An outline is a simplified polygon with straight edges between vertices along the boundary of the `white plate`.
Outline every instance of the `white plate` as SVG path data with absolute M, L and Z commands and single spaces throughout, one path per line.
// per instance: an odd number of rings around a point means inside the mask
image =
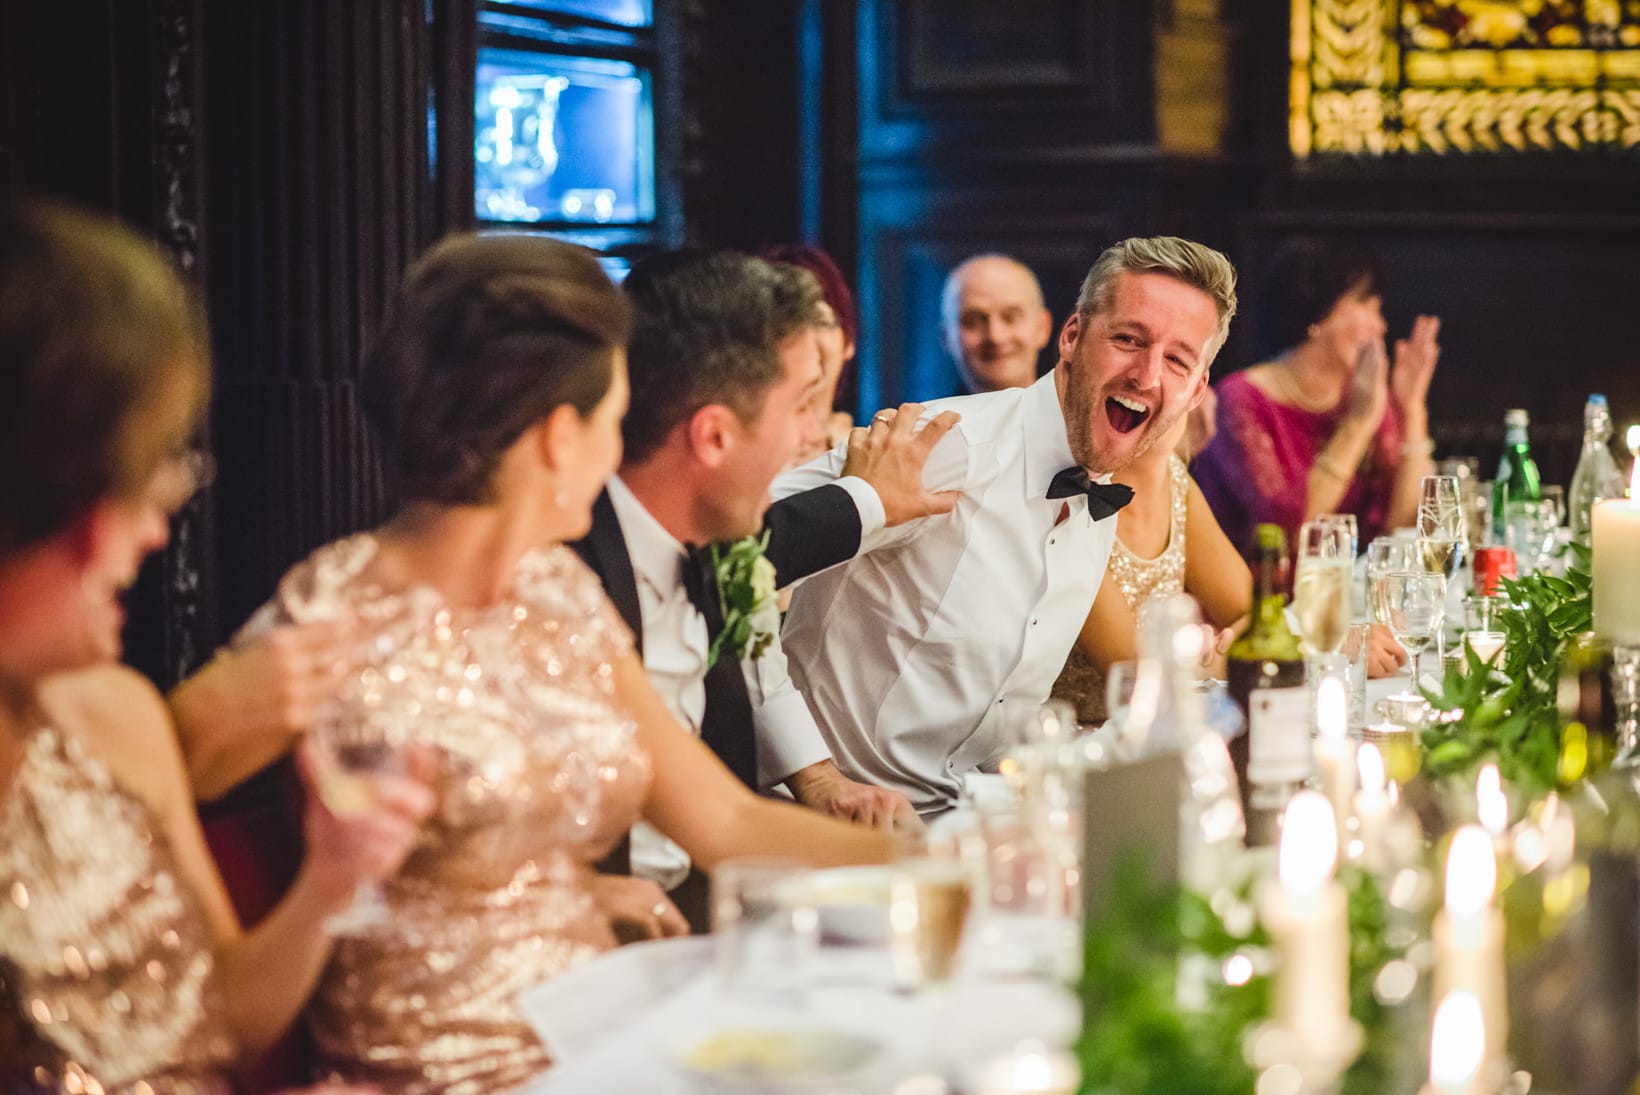
M 823 1026 L 745 1024 L 728 1025 L 692 1037 L 674 1046 L 672 1056 L 678 1067 L 703 1082 L 708 1090 L 729 1093 L 803 1092 L 829 1090 L 838 1082 L 858 1074 L 870 1067 L 882 1052 L 882 1044 L 862 1035 Z

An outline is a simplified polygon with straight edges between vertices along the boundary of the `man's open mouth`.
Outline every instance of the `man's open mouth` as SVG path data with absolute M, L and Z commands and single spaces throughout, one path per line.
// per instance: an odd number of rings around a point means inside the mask
M 1119 433 L 1126 434 L 1140 427 L 1150 417 L 1151 409 L 1141 402 L 1121 396 L 1113 396 L 1106 399 L 1105 406 L 1107 417 L 1113 428 Z

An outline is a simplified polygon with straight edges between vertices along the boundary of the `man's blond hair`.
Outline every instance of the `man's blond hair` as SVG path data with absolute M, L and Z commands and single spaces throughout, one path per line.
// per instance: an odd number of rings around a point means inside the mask
M 1214 355 L 1222 346 L 1237 308 L 1236 273 L 1232 264 L 1221 252 L 1196 242 L 1172 236 L 1125 239 L 1105 250 L 1096 261 L 1084 279 L 1077 300 L 1076 312 L 1083 322 L 1109 307 L 1117 277 L 1123 273 L 1161 273 L 1175 278 L 1205 293 L 1214 303 L 1219 319 L 1219 328 L 1212 347 Z

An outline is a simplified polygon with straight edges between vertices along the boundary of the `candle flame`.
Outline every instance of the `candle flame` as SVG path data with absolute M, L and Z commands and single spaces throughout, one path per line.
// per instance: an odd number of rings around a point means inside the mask
M 1432 1026 L 1429 1080 L 1431 1088 L 1443 1091 L 1465 1089 L 1479 1073 L 1485 1052 L 1485 1023 L 1478 998 L 1473 992 L 1458 990 L 1447 995 L 1437 1008 Z
M 1385 773 L 1382 755 L 1374 743 L 1364 743 L 1357 752 L 1357 763 L 1362 791 L 1371 794 L 1383 793 L 1385 789 Z
M 1445 908 L 1449 916 L 1456 918 L 1475 917 L 1490 905 L 1495 892 L 1497 870 L 1491 835 L 1478 826 L 1465 825 L 1456 832 L 1449 847 L 1446 876 Z
M 1343 739 L 1347 733 L 1347 700 L 1343 682 L 1335 677 L 1325 677 L 1318 683 L 1316 697 L 1317 723 L 1319 736 L 1323 738 Z
M 1295 794 L 1284 812 L 1278 855 L 1278 877 L 1281 884 L 1292 891 L 1311 892 L 1318 890 L 1333 875 L 1337 858 L 1337 826 L 1331 805 L 1321 793 L 1307 790 Z
M 1496 764 L 1488 763 L 1478 773 L 1476 789 L 1477 818 L 1487 831 L 1494 834 L 1503 832 L 1508 827 L 1508 806 L 1507 799 L 1502 790 L 1500 773 Z
M 1640 456 L 1640 422 L 1627 426 L 1625 437 L 1626 445 L 1631 455 Z

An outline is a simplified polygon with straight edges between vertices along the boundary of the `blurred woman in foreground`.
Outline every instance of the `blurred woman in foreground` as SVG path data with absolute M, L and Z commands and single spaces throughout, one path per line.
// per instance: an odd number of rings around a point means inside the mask
M 165 706 L 145 680 L 118 665 L 124 594 L 145 556 L 165 544 L 169 518 L 200 485 L 201 459 L 186 448 L 207 400 L 209 379 L 203 322 L 178 279 L 154 249 L 123 229 L 61 208 L 15 204 L 0 209 L 0 620 L 0 1089 L 11 1091 L 227 1092 L 234 1062 L 277 1039 L 301 1007 L 330 951 L 323 920 L 346 906 L 358 884 L 394 870 L 431 802 L 425 787 L 406 779 L 374 781 L 373 807 L 344 822 L 313 801 L 304 817 L 308 855 L 288 897 L 254 931 L 242 933 L 202 840 L 191 793 Z

